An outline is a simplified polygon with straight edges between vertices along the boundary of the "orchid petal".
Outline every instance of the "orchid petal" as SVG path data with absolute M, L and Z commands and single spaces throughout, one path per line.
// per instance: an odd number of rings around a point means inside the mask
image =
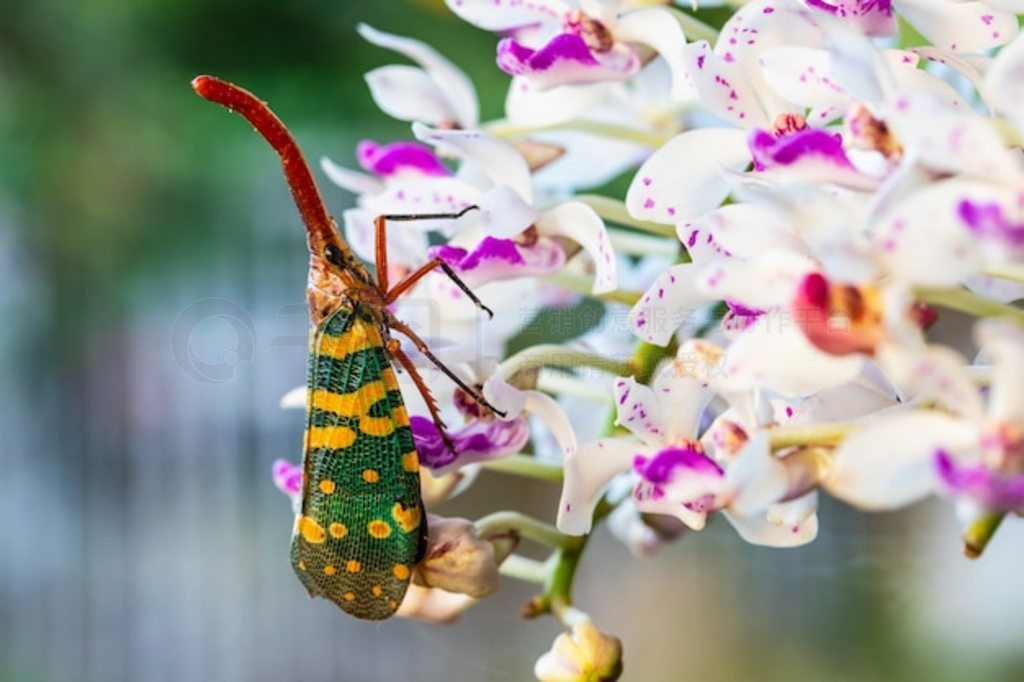
M 557 528 L 564 534 L 577 536 L 589 533 L 592 527 L 593 512 L 603 493 L 613 478 L 631 469 L 634 456 L 642 448 L 640 444 L 623 439 L 606 438 L 585 445 L 566 457 L 564 465 L 565 474 L 556 523 Z
M 744 128 L 750 126 L 767 127 L 771 122 L 769 115 L 762 106 L 744 71 L 736 64 L 715 54 L 705 40 L 686 45 L 682 49 L 692 85 L 701 104 L 718 117 Z
M 445 93 L 435 81 L 422 69 L 406 65 L 388 65 L 371 70 L 364 75 L 374 101 L 383 112 L 396 119 L 407 121 L 423 121 L 434 125 L 452 124 L 458 115 L 451 105 Z
M 1024 510 L 1024 475 L 1007 474 L 981 465 L 962 464 L 945 451 L 939 451 L 934 459 L 938 476 L 946 492 L 961 498 L 965 498 L 975 505 L 987 510 L 1008 512 Z
M 346 240 L 357 256 L 369 262 L 374 260 L 376 252 L 376 231 L 374 220 L 386 211 L 358 209 L 348 209 L 343 214 L 344 232 Z M 409 228 L 393 227 L 387 231 L 386 240 L 390 263 L 412 267 L 425 261 L 429 242 L 425 232 Z
M 460 69 L 430 46 L 420 41 L 379 31 L 365 24 L 360 24 L 357 29 L 363 38 L 376 45 L 402 54 L 422 66 L 443 95 L 452 114 L 450 121 L 458 124 L 463 127 L 473 127 L 477 125 L 479 116 L 477 94 L 471 80 Z M 418 117 L 410 120 L 423 120 L 430 123 L 441 123 L 444 119 L 427 119 Z
M 308 388 L 304 385 L 293 388 L 288 391 L 281 399 L 278 406 L 285 409 L 306 409 L 308 401 Z
M 775 523 L 762 514 L 750 516 L 739 516 L 727 510 L 722 513 L 740 536 L 747 542 L 754 545 L 781 548 L 786 548 L 802 546 L 811 542 L 818 536 L 818 520 L 816 514 L 808 517 L 803 523 L 793 526 L 788 526 Z
M 979 322 L 975 332 L 987 358 L 991 360 L 993 369 L 988 405 L 988 413 L 993 419 L 1019 425 L 1024 425 L 1024 334 L 1018 326 L 1008 322 L 993 320 L 984 320 Z
M 782 315 L 764 315 L 747 331 L 741 334 L 730 346 L 726 356 L 722 386 L 735 391 L 748 390 L 758 387 L 774 390 L 787 397 L 806 396 L 823 389 L 839 386 L 852 380 L 859 374 L 864 362 L 862 358 L 854 356 L 835 357 L 822 352 L 809 342 L 794 321 Z
M 723 172 L 742 170 L 751 162 L 743 131 L 724 129 L 697 129 L 680 134 L 659 149 L 641 166 L 631 184 L 626 197 L 627 210 L 633 218 L 665 224 L 671 224 L 703 214 L 717 207 L 729 194 L 731 187 Z
M 687 263 L 671 267 L 659 276 L 641 299 L 632 307 L 626 320 L 630 330 L 639 338 L 654 345 L 665 346 L 688 319 L 694 319 L 699 306 L 708 301 L 707 296 L 696 287 L 697 264 Z
M 994 10 L 984 2 L 963 2 L 959 0 L 900 0 L 900 12 L 917 30 L 935 46 L 948 49 L 954 52 L 974 52 L 1001 45 L 1015 38 L 1019 31 L 1017 19 L 1012 13 Z
M 869 36 L 876 37 L 890 36 L 896 34 L 899 28 L 898 22 L 892 8 L 892 0 L 867 1 L 863 0 L 803 0 L 807 6 L 828 12 L 841 18 Z
M 696 439 L 702 416 L 715 393 L 708 385 L 707 377 L 712 376 L 718 367 L 714 363 L 715 357 L 689 343 L 681 348 L 674 361 L 657 374 L 650 388 L 661 415 L 668 416 L 660 423 L 664 441 L 673 443 Z
M 770 249 L 783 248 L 796 252 L 803 247 L 794 234 L 791 223 L 792 218 L 783 212 L 761 205 L 739 203 L 725 206 L 687 222 L 680 223 L 677 227 L 677 234 L 694 263 L 703 264 L 720 257 L 753 258 Z
M 364 140 L 357 145 L 357 159 L 364 169 L 380 177 L 390 177 L 405 174 L 428 176 L 446 176 L 451 174 L 430 149 L 417 143 L 403 141 L 382 145 L 370 140 Z
M 496 185 L 504 185 L 514 189 L 525 202 L 530 203 L 532 199 L 532 191 L 529 167 L 521 154 L 509 143 L 478 131 L 433 129 L 415 122 L 411 128 L 416 138 L 433 146 L 443 152 L 475 165 Z
M 615 26 L 616 39 L 626 42 L 636 42 L 648 45 L 658 53 L 665 61 L 672 74 L 672 86 L 669 97 L 677 100 L 685 98 L 690 95 L 692 90 L 682 52 L 679 48 L 686 43 L 686 36 L 672 12 L 665 9 L 656 7 L 631 11 L 621 16 Z
M 772 455 L 767 432 L 763 429 L 756 431 L 728 467 L 726 478 L 725 505 L 729 506 L 730 511 L 741 516 L 751 516 L 764 513 L 768 507 L 782 499 L 790 488 L 790 478 L 784 465 Z
M 651 448 L 661 448 L 667 441 L 667 435 L 663 428 L 665 421 L 660 401 L 652 388 L 639 383 L 633 377 L 617 378 L 614 387 L 614 398 L 617 412 L 616 425 L 624 427 Z
M 935 491 L 937 481 L 933 463 L 934 453 L 940 449 L 961 451 L 976 444 L 979 433 L 971 423 L 939 413 L 914 411 L 891 413 L 877 418 L 847 438 L 835 452 L 831 469 L 825 484 L 831 494 L 860 508 L 876 510 L 894 509 L 911 504 Z
M 985 77 L 985 92 L 994 109 L 1015 122 L 1020 134 L 1024 134 L 1024 36 L 1020 36 L 1000 51 Z
M 711 299 L 736 301 L 751 309 L 766 309 L 789 304 L 795 298 L 798 285 L 808 274 L 817 271 L 817 265 L 805 255 L 787 250 L 775 249 L 748 261 L 736 259 L 722 259 L 704 268 L 697 278 L 697 289 Z
M 951 173 L 960 173 L 1009 182 L 1019 181 L 1021 174 L 1018 163 L 1007 151 L 1001 137 L 989 120 L 969 111 L 957 111 L 929 94 L 908 94 L 897 98 L 890 108 L 886 122 L 908 153 L 912 153 L 921 164 L 933 170 Z
M 606 227 L 603 221 L 591 207 L 581 202 L 571 201 L 559 205 L 543 213 L 535 223 L 537 230 L 541 235 L 566 237 L 580 245 L 591 258 L 594 266 L 594 281 L 591 293 L 598 295 L 613 291 L 618 288 L 617 266 Z
M 935 401 L 949 410 L 970 420 L 980 420 L 983 414 L 983 404 L 974 380 L 968 371 L 964 359 L 953 350 L 942 346 L 930 346 L 923 348 L 883 347 L 879 349 L 879 363 L 893 382 L 901 391 L 920 402 Z
M 505 31 L 518 29 L 540 23 L 562 23 L 565 16 L 573 7 L 562 0 L 532 0 L 526 3 L 518 2 L 506 2 L 491 0 L 444 0 L 449 9 L 463 20 L 479 28 L 490 31 Z
M 772 89 L 792 105 L 813 108 L 831 107 L 847 103 L 850 95 L 836 80 L 832 67 L 832 54 L 826 50 L 796 46 L 785 46 L 772 49 L 761 56 L 760 61 L 765 80 Z
M 378 193 L 384 190 L 385 185 L 381 180 L 371 175 L 348 169 L 337 164 L 327 157 L 321 157 L 321 169 L 331 182 L 345 190 L 357 195 Z
M 517 76 L 512 79 L 505 104 L 506 115 L 510 124 L 531 127 L 552 126 L 582 118 L 591 111 L 608 93 L 612 86 L 612 82 L 603 82 L 558 86 L 539 90 L 528 78 Z
M 421 464 L 431 469 L 434 474 L 440 476 L 467 465 L 507 457 L 519 452 L 529 440 L 529 426 L 524 418 L 506 421 L 502 420 L 471 420 L 467 425 L 447 433 L 455 451 L 448 447 L 436 425 L 429 419 L 414 415 L 410 421 Z
M 300 499 L 302 495 L 302 491 L 303 471 L 301 466 L 295 465 L 289 461 L 284 459 L 278 459 L 274 461 L 272 469 L 272 476 L 274 484 L 280 491 L 288 496 L 294 502 Z

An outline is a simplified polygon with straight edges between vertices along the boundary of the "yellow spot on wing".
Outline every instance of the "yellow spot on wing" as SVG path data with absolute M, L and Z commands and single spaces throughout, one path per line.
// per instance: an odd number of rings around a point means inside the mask
M 324 574 L 328 576 L 333 576 L 336 572 L 336 568 L 332 565 L 326 565 L 323 570 Z
M 395 564 L 393 571 L 394 575 L 398 580 L 403 581 L 407 580 L 410 575 L 410 570 L 406 565 L 402 564 Z
M 382 587 L 379 585 L 374 585 L 372 588 L 372 592 L 374 596 L 378 596 L 378 597 L 382 595 L 383 591 Z
M 299 560 L 298 565 L 299 570 L 306 570 L 306 566 L 304 560 Z
M 325 542 L 326 538 L 326 534 L 322 526 L 314 519 L 308 516 L 301 516 L 298 522 L 298 531 L 305 541 L 314 544 L 321 544 Z
M 419 471 L 419 460 L 417 451 L 413 450 L 402 456 L 402 465 L 405 471 L 412 473 L 415 473 Z
M 356 560 L 349 560 L 346 565 L 346 570 L 350 573 L 358 573 L 361 569 L 361 563 Z
M 373 484 L 379 482 L 380 478 L 380 474 L 375 470 L 371 469 L 363 470 L 362 476 L 363 480 L 367 483 Z
M 329 532 L 332 537 L 336 539 L 343 539 L 348 533 L 347 527 L 340 523 L 336 522 L 329 525 Z
M 419 528 L 421 517 L 421 511 L 419 507 L 414 507 L 406 508 L 400 503 L 396 503 L 392 509 L 392 516 L 398 525 L 404 532 L 409 533 Z
M 347 592 L 343 594 L 343 599 L 346 601 L 351 602 L 355 600 L 356 595 L 352 592 Z
M 374 520 L 368 523 L 368 533 L 373 537 L 377 539 L 384 539 L 390 536 L 392 529 L 388 523 L 382 520 Z
M 363 385 L 355 391 L 348 393 L 335 393 L 323 388 L 314 389 L 312 397 L 312 407 L 321 410 L 348 417 L 355 417 L 364 415 L 371 405 L 386 397 L 387 390 L 382 380 L 377 380 Z
M 334 481 L 325 479 L 319 482 L 319 490 L 325 494 L 329 495 L 335 493 L 336 485 Z
M 310 427 L 307 432 L 307 448 L 312 450 L 321 449 L 344 449 L 349 447 L 356 441 L 356 433 L 350 428 L 343 426 L 334 426 L 330 427 Z

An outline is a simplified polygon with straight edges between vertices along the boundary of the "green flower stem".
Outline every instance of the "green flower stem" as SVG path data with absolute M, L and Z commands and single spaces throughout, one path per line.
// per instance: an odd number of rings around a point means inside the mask
M 983 272 L 987 275 L 998 278 L 1014 281 L 1020 283 L 1024 283 L 1024 266 L 1013 264 L 1001 264 L 987 267 Z
M 769 432 L 771 449 L 775 451 L 802 446 L 837 446 L 859 427 L 853 424 L 822 424 L 824 425 L 773 428 Z
M 624 202 L 604 196 L 591 194 L 575 196 L 575 199 L 591 207 L 605 221 L 632 228 L 636 230 L 660 236 L 670 237 L 677 240 L 675 228 L 670 225 L 666 225 L 635 219 L 629 214 Z
M 557 366 L 570 368 L 585 367 L 596 369 L 618 376 L 630 373 L 630 364 L 595 353 L 555 344 L 542 344 L 525 349 L 502 362 L 498 369 L 500 375 L 509 379 L 521 372 L 547 366 Z
M 563 479 L 563 467 L 559 464 L 551 463 L 539 460 L 535 457 L 523 455 L 514 456 L 482 463 L 481 466 L 484 470 L 554 483 L 561 483 Z
M 665 144 L 671 138 L 665 135 L 630 127 L 589 120 L 577 120 L 553 125 L 539 126 L 521 126 L 513 125 L 503 120 L 494 121 L 484 126 L 486 131 L 499 138 L 519 138 L 528 136 L 533 133 L 556 130 L 562 130 L 589 133 L 596 136 L 644 145 L 656 149 Z
M 634 255 L 652 255 L 668 257 L 674 257 L 679 253 L 680 243 L 674 234 L 670 240 L 662 235 L 650 236 L 631 231 L 609 228 L 608 232 L 611 243 L 616 252 Z
M 963 537 L 964 543 L 964 552 L 967 557 L 973 559 L 979 558 L 998 529 L 1005 517 L 1005 513 L 989 513 L 974 521 L 965 529 Z
M 499 566 L 499 573 L 504 576 L 525 582 L 543 585 L 547 577 L 547 563 L 513 554 L 507 557 Z
M 589 381 L 583 381 L 568 373 L 557 370 L 542 368 L 537 375 L 536 389 L 552 394 L 582 398 L 597 403 L 604 404 L 607 400 L 608 391 L 606 386 Z
M 604 302 L 632 306 L 641 299 L 642 293 L 633 291 L 620 290 L 596 295 L 592 293 L 592 284 L 591 279 L 563 272 L 544 277 L 543 281 Z
M 561 534 L 555 527 L 518 512 L 510 511 L 502 511 L 488 515 L 476 521 L 475 525 L 478 536 L 485 539 L 510 532 L 515 533 L 524 538 L 555 549 L 563 549 L 575 547 L 581 544 L 580 539 Z
M 1007 319 L 1024 326 L 1024 309 L 989 299 L 964 289 L 916 288 L 915 295 L 918 300 L 931 305 L 955 310 L 979 317 L 990 317 Z

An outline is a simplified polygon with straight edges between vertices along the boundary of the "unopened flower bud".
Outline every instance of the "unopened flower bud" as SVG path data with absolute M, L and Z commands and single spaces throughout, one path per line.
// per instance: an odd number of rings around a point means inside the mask
M 573 627 L 572 632 L 562 633 L 556 638 L 551 649 L 537 660 L 534 670 L 535 677 L 543 682 L 601 682 L 618 680 L 622 673 L 622 651 L 621 642 L 615 637 L 602 633 L 592 623 L 586 622 Z

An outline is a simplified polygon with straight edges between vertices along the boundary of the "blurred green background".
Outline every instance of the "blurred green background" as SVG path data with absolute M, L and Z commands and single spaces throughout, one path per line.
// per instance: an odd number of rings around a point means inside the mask
M 516 614 L 532 590 L 512 581 L 450 628 L 399 621 L 373 625 L 349 619 L 325 602 L 308 600 L 287 565 L 290 506 L 269 482 L 270 463 L 277 457 L 298 458 L 302 415 L 278 410 L 278 397 L 304 379 L 304 239 L 274 158 L 246 125 L 193 95 L 188 81 L 199 72 L 213 73 L 245 85 L 270 101 L 314 160 L 325 154 L 351 166 L 355 141 L 401 139 L 409 129 L 377 112 L 361 79 L 365 70 L 402 59 L 363 43 L 354 32 L 357 21 L 431 41 L 474 77 L 487 119 L 500 115 L 507 79 L 493 67 L 494 37 L 458 22 L 438 0 L 355 2 L 46 0 L 5 4 L 0 30 L 0 681 L 455 680 L 524 680 L 559 630 L 552 621 L 522 622 Z M 982 562 L 960 558 L 956 526 L 948 507 L 933 504 L 901 515 L 865 516 L 826 502 L 822 536 L 810 548 L 786 552 L 748 548 L 721 522 L 648 561 L 635 560 L 602 529 L 582 566 L 577 598 L 603 628 L 624 638 L 627 680 L 1024 680 L 1024 591 L 1019 580 L 1024 533 L 1008 523 Z M 558 490 L 485 474 L 477 485 L 442 511 L 472 517 L 507 506 L 551 518 Z M 324 185 L 327 201 L 336 213 L 351 203 L 351 196 Z

